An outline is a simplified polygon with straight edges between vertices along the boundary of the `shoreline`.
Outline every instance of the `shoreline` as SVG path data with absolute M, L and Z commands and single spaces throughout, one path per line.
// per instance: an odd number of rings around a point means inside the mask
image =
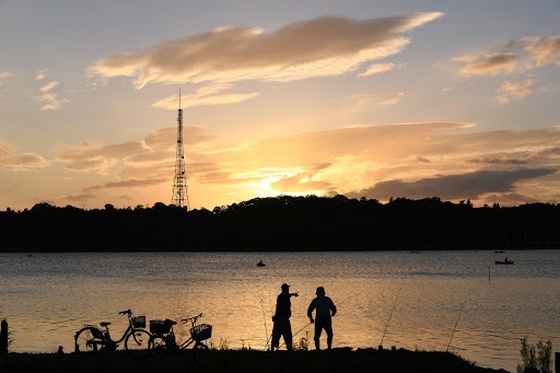
M 160 371 L 170 372 L 181 371 L 213 372 L 217 371 L 238 372 L 324 372 L 336 372 L 368 370 L 389 373 L 427 372 L 434 373 L 511 373 L 502 369 L 495 369 L 478 366 L 453 353 L 433 351 L 411 351 L 403 349 L 381 350 L 370 348 L 353 350 L 349 348 L 336 348 L 332 350 L 310 351 L 301 350 L 295 351 L 265 351 L 244 349 L 238 350 L 204 350 L 195 357 L 191 350 L 170 354 L 163 358 L 155 358 L 146 351 L 139 352 L 125 351 L 80 354 L 70 353 L 14 353 L 0 354 L 0 370 L 4 373 L 35 372 L 50 372 L 65 373 L 75 372 L 86 373 L 134 371 L 136 373 Z

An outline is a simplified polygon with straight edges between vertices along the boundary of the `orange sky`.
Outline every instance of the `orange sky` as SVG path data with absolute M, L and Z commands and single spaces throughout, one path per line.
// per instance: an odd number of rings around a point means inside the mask
M 116 5 L 73 3 L 64 8 L 32 0 L 0 4 L 0 46 L 4 52 L 0 67 L 0 208 L 24 209 L 40 202 L 86 208 L 102 208 L 107 202 L 119 207 L 171 203 L 177 129 L 178 91 L 182 92 L 188 192 L 191 208 L 211 208 L 262 196 L 316 194 L 374 198 L 383 202 L 392 197 L 422 198 L 435 196 L 454 201 L 470 199 L 474 204 L 516 205 L 533 202 L 558 203 L 559 119 L 560 35 L 557 28 L 558 2 L 543 2 L 539 8 L 521 1 L 477 1 L 462 5 L 428 1 L 421 4 L 387 1 L 324 2 L 320 7 L 291 1 L 281 3 L 248 1 L 203 3 L 197 1 L 123 2 Z

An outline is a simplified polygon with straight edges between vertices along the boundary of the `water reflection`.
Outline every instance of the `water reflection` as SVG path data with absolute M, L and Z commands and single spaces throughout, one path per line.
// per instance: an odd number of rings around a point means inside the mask
M 55 352 L 60 344 L 66 351 L 72 351 L 73 335 L 82 324 L 110 321 L 114 330 L 125 330 L 128 321 L 118 315 L 118 311 L 131 308 L 135 314 L 145 314 L 150 319 L 180 319 L 204 312 L 203 322 L 214 325 L 212 342 L 216 347 L 225 342 L 230 348 L 250 347 L 256 349 L 265 349 L 272 330 L 272 316 L 280 284 L 287 282 L 301 296 L 292 299 L 292 326 L 295 342 L 307 334 L 312 346 L 313 330 L 306 315 L 307 307 L 314 297 L 317 286 L 323 285 L 336 303 L 339 312 L 333 319 L 334 347 L 348 346 L 355 347 L 396 346 L 411 349 L 446 350 L 452 336 L 450 349 L 482 365 L 514 371 L 519 358 L 520 339 L 526 336 L 535 343 L 538 339 L 549 340 L 558 347 L 560 331 L 557 321 L 560 311 L 560 251 L 513 252 L 507 254 L 516 264 L 509 266 L 493 266 L 494 260 L 504 257 L 491 251 L 473 252 L 422 252 L 414 255 L 407 252 L 351 253 L 126 253 L 33 254 L 32 258 L 24 254 L 0 254 L 0 272 L 1 290 L 0 318 L 7 318 L 13 333 L 15 351 Z M 264 268 L 255 265 L 260 259 L 267 263 Z

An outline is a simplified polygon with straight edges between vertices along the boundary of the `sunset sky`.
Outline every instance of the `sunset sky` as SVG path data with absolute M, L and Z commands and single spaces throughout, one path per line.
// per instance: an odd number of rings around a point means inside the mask
M 0 0 L 0 209 L 22 210 L 40 202 L 91 209 L 110 203 L 119 208 L 171 203 L 176 144 L 178 97 L 181 90 L 182 100 L 188 192 L 191 209 L 215 207 L 278 194 L 364 197 L 386 202 L 392 197 L 422 198 L 435 197 L 454 202 L 470 199 L 476 207 L 498 203 L 503 207 L 535 202 L 560 203 L 560 153 L 560 0 L 473 0 L 467 1 L 287 0 L 200 0 L 118 0 Z

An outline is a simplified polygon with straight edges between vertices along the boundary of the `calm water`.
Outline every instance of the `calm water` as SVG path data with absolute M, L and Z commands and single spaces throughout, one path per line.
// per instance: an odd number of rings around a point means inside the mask
M 60 345 L 68 352 L 73 350 L 73 334 L 84 324 L 111 320 L 113 336 L 119 336 L 126 327 L 126 318 L 118 315 L 119 311 L 130 309 L 151 319 L 167 317 L 177 319 L 204 313 L 203 321 L 214 326 L 212 342 L 216 347 L 266 349 L 272 326 L 271 318 L 281 283 L 286 282 L 301 296 L 292 299 L 292 325 L 295 342 L 309 333 L 310 341 L 313 333 L 305 314 L 317 286 L 323 285 L 340 310 L 334 320 L 334 347 L 376 347 L 382 342 L 387 349 L 392 346 L 425 350 L 453 351 L 481 366 L 505 369 L 514 372 L 519 359 L 520 338 L 528 337 L 530 343 L 551 340 L 554 352 L 560 349 L 560 251 L 538 251 L 515 251 L 499 254 L 489 251 L 461 251 L 315 253 L 101 253 L 0 254 L 0 319 L 8 319 L 13 339 L 11 350 L 18 352 L 55 352 Z M 508 266 L 495 265 L 494 261 L 507 256 L 516 263 Z M 262 259 L 268 266 L 259 268 L 255 264 Z M 180 334 L 187 334 L 180 326 Z

